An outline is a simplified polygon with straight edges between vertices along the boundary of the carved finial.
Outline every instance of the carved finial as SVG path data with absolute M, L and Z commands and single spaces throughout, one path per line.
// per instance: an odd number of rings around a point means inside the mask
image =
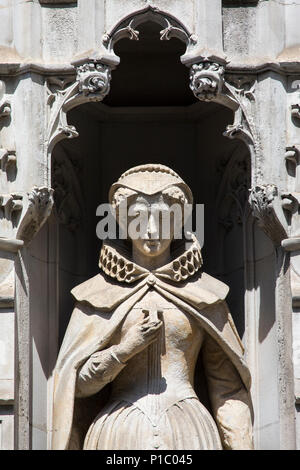
M 132 25 L 133 21 L 131 21 L 129 25 L 125 28 L 128 33 L 128 34 L 130 40 L 134 40 L 138 41 L 139 39 L 139 31 L 132 28 Z
M 195 45 L 197 42 L 198 38 L 196 34 L 188 34 L 183 27 L 181 27 L 173 25 L 167 17 L 164 17 L 165 27 L 164 29 L 160 31 L 160 40 L 169 40 L 173 37 L 179 37 L 189 45 Z

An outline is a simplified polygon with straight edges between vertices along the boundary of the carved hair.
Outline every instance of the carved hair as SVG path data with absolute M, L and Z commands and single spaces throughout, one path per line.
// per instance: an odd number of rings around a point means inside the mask
M 116 209 L 117 209 L 122 202 L 126 199 L 134 195 L 137 195 L 138 193 L 128 188 L 123 187 L 119 187 L 115 192 L 113 195 L 113 198 L 111 202 L 113 208 Z
M 128 188 L 120 187 L 115 191 L 113 196 L 112 203 L 113 209 L 117 209 L 121 203 L 130 197 L 136 195 L 136 197 L 139 193 Z M 162 191 L 162 195 L 172 199 L 178 202 L 182 205 L 187 204 L 188 200 L 184 192 L 180 187 L 172 186 Z
M 181 204 L 183 205 L 188 203 L 188 200 L 183 190 L 180 188 L 176 186 L 172 186 L 162 191 L 162 194 L 167 196 L 177 201 Z

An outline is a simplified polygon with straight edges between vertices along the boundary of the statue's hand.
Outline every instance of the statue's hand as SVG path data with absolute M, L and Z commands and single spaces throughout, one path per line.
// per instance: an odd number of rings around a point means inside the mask
M 136 354 L 140 352 L 144 349 L 150 344 L 157 340 L 162 325 L 162 321 L 158 317 L 157 313 L 161 314 L 161 311 L 156 312 L 156 311 L 149 314 L 149 310 L 144 310 L 144 319 L 131 327 L 126 334 L 120 343 L 120 344 L 114 347 L 114 350 L 118 357 L 122 362 L 126 362 L 132 357 Z

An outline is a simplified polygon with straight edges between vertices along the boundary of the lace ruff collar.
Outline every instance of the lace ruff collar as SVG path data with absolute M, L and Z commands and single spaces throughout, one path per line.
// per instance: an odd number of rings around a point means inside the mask
M 180 282 L 194 275 L 203 265 L 200 245 L 193 235 L 193 245 L 182 254 L 166 265 L 150 272 L 146 269 L 138 265 L 118 251 L 118 248 L 110 243 L 104 242 L 100 254 L 99 267 L 109 276 L 121 282 L 131 283 L 148 276 L 150 282 L 155 280 L 155 277 L 176 282 Z

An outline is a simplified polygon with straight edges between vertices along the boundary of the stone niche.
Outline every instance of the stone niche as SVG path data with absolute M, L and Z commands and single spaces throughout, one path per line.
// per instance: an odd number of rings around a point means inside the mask
M 219 104 L 198 102 L 189 88 L 189 69 L 180 63 L 180 57 L 185 51 L 185 45 L 178 40 L 160 41 L 159 36 L 160 26 L 150 22 L 139 26 L 139 41 L 120 40 L 115 47 L 115 53 L 121 57 L 120 65 L 112 72 L 111 91 L 101 103 L 90 103 L 82 105 L 69 112 L 68 123 L 76 127 L 80 137 L 69 140 L 64 140 L 55 146 L 52 156 L 52 186 L 55 190 L 55 216 L 53 224 L 57 224 L 59 244 L 58 253 L 58 290 L 59 344 L 63 338 L 73 306 L 73 300 L 70 294 L 71 288 L 95 274 L 99 269 L 97 265 L 101 242 L 96 236 L 96 225 L 100 219 L 95 215 L 98 205 L 107 201 L 108 189 L 122 172 L 133 166 L 150 162 L 168 165 L 181 175 L 191 188 L 197 203 L 205 204 L 205 230 L 203 252 L 205 271 L 229 284 L 232 291 L 228 300 L 236 324 L 242 338 L 245 330 L 244 307 L 244 250 L 243 229 L 249 218 L 247 200 L 250 183 L 250 158 L 246 146 L 241 142 L 223 136 L 226 126 L 233 121 L 233 112 Z

